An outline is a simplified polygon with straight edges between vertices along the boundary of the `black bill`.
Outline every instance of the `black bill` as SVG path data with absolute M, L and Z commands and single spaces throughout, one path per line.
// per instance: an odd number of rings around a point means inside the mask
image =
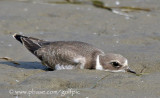
M 132 73 L 137 74 L 136 72 L 131 70 L 132 69 L 127 68 L 129 69 L 126 69 L 126 72 L 128 72 Z

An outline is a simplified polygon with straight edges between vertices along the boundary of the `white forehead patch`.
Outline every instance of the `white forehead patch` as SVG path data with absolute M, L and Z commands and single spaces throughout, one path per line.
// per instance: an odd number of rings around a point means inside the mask
M 100 65 L 99 56 L 98 54 L 96 61 L 96 69 L 99 70 L 103 70 L 103 68 L 101 64 Z
M 55 66 L 55 70 L 59 70 L 70 69 L 74 69 L 76 67 L 72 65 L 62 65 L 58 64 Z
M 128 60 L 126 59 L 124 63 L 124 66 L 128 66 Z

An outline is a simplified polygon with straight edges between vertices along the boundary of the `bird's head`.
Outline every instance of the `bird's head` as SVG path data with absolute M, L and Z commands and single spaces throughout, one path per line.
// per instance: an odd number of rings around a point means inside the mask
M 99 58 L 99 60 L 96 65 L 97 69 L 98 69 L 98 64 L 100 68 L 101 65 L 102 67 L 102 69 L 106 71 L 117 72 L 128 72 L 135 73 L 135 74 L 137 73 L 131 70 L 130 69 L 128 65 L 128 60 L 124 57 L 122 55 L 118 54 L 108 53 L 110 54 L 103 55 L 99 55 L 99 57 L 97 57 L 97 61 Z

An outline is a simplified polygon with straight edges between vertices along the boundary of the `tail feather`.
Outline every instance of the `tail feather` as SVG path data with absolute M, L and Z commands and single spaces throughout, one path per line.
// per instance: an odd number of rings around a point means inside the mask
M 16 34 L 14 34 L 13 37 L 25 46 L 30 52 L 34 54 L 34 52 L 40 48 L 41 48 L 41 45 L 38 43 L 43 42 L 45 41 L 37 39 L 36 38 L 28 37 L 22 35 Z
M 28 37 L 20 35 L 15 33 L 13 36 L 13 37 L 21 43 L 23 44 L 21 37 L 22 38 L 28 38 Z

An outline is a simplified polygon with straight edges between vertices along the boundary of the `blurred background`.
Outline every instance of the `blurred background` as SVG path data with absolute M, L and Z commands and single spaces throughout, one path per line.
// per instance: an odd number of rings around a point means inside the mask
M 139 98 L 158 98 L 160 95 L 160 27 L 160 0 L 0 0 L 0 58 L 8 57 L 19 63 L 19 65 L 13 64 L 3 59 L 0 60 L 0 94 L 5 97 L 16 97 L 17 95 L 7 93 L 9 89 L 21 89 L 21 90 L 34 88 L 39 90 L 46 89 L 55 90 L 70 88 L 74 88 L 80 90 L 81 94 L 79 95 L 74 95 L 78 98 L 85 97 L 92 98 L 101 97 L 105 98 L 106 96 L 111 97 L 120 97 L 125 98 L 131 97 L 135 98 L 135 96 Z M 103 50 L 107 53 L 110 52 L 122 54 L 124 57 L 128 58 L 130 67 L 138 73 L 144 73 L 143 75 L 137 76 L 126 73 L 112 73 L 86 70 L 72 71 L 63 71 L 45 72 L 44 69 L 39 60 L 30 53 L 18 42 L 12 38 L 13 33 L 17 33 L 51 41 L 64 40 L 75 40 L 89 43 Z M 110 75 L 99 83 L 95 89 L 90 89 L 90 87 L 96 83 L 99 79 L 106 74 Z M 32 97 L 39 97 L 39 95 L 32 95 Z M 18 95 L 20 98 L 26 95 Z M 49 97 L 52 95 L 46 95 Z

